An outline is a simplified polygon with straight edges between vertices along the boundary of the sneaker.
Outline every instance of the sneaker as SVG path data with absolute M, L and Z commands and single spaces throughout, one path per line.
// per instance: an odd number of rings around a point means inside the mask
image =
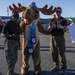
M 58 71 L 60 69 L 59 66 L 54 66 L 56 67 L 51 68 L 52 73 L 54 71 Z

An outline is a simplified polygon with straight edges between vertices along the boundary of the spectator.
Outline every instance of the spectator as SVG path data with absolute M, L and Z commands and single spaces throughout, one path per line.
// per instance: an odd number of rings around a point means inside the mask
M 18 55 L 18 51 L 20 44 L 19 30 L 20 28 L 18 22 L 17 24 L 18 17 L 19 19 L 19 14 L 17 12 L 13 12 L 12 15 L 12 20 L 8 21 L 6 25 L 4 26 L 3 33 L 4 34 L 6 39 L 5 38 L 4 47 L 6 59 L 8 66 L 8 70 L 7 75 L 19 75 L 19 74 L 14 72 L 16 61 L 17 63 Z
M 62 10 L 62 8 L 61 7 L 57 7 L 56 10 L 56 17 L 51 19 L 50 24 L 49 31 L 51 32 L 50 43 L 51 50 L 52 54 L 51 52 L 52 56 L 52 58 L 55 66 L 50 70 L 52 71 L 56 71 L 60 69 L 59 67 L 60 63 L 61 60 L 61 67 L 62 71 L 66 72 L 67 65 L 66 64 L 65 50 L 65 44 L 64 31 L 68 30 L 67 29 L 67 23 L 66 19 L 61 16 Z M 59 54 L 61 58 L 60 60 L 59 58 Z

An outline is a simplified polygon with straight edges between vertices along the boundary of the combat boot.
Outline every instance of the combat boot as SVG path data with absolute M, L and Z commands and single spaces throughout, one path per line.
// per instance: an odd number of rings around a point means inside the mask
M 67 66 L 62 66 L 61 69 L 63 74 L 66 75 L 67 74 L 66 69 L 67 71 Z
M 55 65 L 57 66 L 54 66 L 52 69 L 51 67 L 51 72 L 58 71 L 60 69 L 59 66 Z
M 34 71 L 35 75 L 42 75 L 41 67 L 35 67 L 35 73 Z

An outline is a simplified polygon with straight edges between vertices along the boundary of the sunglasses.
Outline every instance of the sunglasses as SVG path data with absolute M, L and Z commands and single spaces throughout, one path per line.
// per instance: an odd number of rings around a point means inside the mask
M 56 11 L 56 13 L 61 13 L 61 11 Z

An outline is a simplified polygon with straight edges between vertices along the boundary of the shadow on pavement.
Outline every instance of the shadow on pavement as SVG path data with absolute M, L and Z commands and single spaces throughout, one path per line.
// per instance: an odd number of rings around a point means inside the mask
M 54 72 L 46 71 L 42 71 L 42 75 L 75 75 L 75 70 L 72 70 L 68 69 L 66 74 L 64 74 L 60 72 Z M 34 71 L 29 71 L 29 75 L 34 75 Z
M 49 71 L 42 71 L 42 75 L 60 75 L 60 73 L 52 73 Z M 34 75 L 34 73 L 35 72 L 31 71 L 30 70 L 29 75 Z
M 66 74 L 64 74 L 60 71 L 56 72 L 44 71 L 42 71 L 42 75 L 75 75 L 75 70 L 67 69 L 67 70 Z M 34 75 L 34 71 L 29 71 L 29 75 Z M 4 75 L 4 74 L 0 72 L 0 75 Z
M 4 75 L 1 71 L 0 74 L 0 75 Z
M 49 71 L 42 71 L 42 75 L 60 75 L 60 73 L 52 73 Z M 29 75 L 34 75 L 34 71 L 29 71 Z
M 65 74 L 63 74 L 63 73 L 59 71 L 60 72 L 53 72 L 47 71 L 43 71 L 43 74 L 41 75 L 75 75 L 75 70 L 70 70 L 69 68 Z
M 47 71 L 43 71 L 43 74 L 41 75 L 60 75 L 60 73 L 58 72 L 53 72 Z

